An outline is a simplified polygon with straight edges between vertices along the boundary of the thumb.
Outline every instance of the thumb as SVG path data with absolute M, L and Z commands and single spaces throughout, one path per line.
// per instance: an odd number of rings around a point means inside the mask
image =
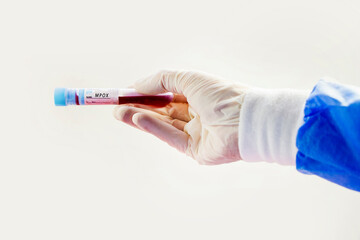
M 190 82 L 194 81 L 192 72 L 186 71 L 178 71 L 164 70 L 157 73 L 142 79 L 138 81 L 134 84 L 135 89 L 139 92 L 145 94 L 157 94 L 166 92 L 170 92 L 180 94 L 184 94 L 185 88 L 190 86 L 188 86 Z

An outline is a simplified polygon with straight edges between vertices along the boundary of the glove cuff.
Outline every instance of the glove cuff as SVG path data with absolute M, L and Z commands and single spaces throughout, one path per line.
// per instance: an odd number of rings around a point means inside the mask
M 284 165 L 295 165 L 296 155 L 297 151 L 296 144 L 296 138 L 297 132 L 303 121 L 305 102 L 310 92 L 287 89 L 275 90 L 251 89 L 246 92 L 240 113 L 239 134 L 239 148 L 242 159 L 249 162 L 257 162 L 261 161 L 268 162 L 273 162 Z

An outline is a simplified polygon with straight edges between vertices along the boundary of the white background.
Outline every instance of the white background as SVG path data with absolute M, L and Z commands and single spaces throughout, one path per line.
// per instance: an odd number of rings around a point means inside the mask
M 0 4 L 1 153 L 0 158 L 0 239 L 210 239 L 360 239 L 360 194 L 313 176 L 302 175 L 293 168 L 269 164 L 249 164 L 241 162 L 218 166 L 202 166 L 151 136 L 133 129 L 113 119 L 111 106 L 77 107 L 55 107 L 53 103 L 53 91 L 55 87 L 127 87 L 138 79 L 161 69 L 188 69 L 204 71 L 219 75 L 230 80 L 266 88 L 289 87 L 310 90 L 322 75 L 335 78 L 340 82 L 360 86 L 360 4 L 358 0 L 296 1 L 277 0 L 267 1 L 192 0 L 172 1 L 159 0 L 113 1 L 14 1 L 2 0 Z

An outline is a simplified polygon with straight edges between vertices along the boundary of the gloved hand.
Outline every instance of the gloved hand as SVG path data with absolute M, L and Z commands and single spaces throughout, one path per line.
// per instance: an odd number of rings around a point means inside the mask
M 142 93 L 149 94 L 157 94 L 165 92 L 171 92 L 175 93 L 174 101 L 164 108 L 154 108 L 142 105 L 137 105 L 117 106 L 114 111 L 114 115 L 117 119 L 154 135 L 180 151 L 185 153 L 195 159 L 201 164 L 218 164 L 235 161 L 241 159 L 238 144 L 239 116 L 244 93 L 247 87 L 239 84 L 227 83 L 216 77 L 204 73 L 185 71 L 161 71 L 156 74 L 139 81 L 135 83 L 136 90 Z
M 119 106 L 115 108 L 114 115 L 117 119 L 152 134 L 195 159 L 201 164 L 218 164 L 236 161 L 241 159 L 251 162 L 263 161 L 274 162 L 285 165 L 294 165 L 297 151 L 295 143 L 297 131 L 303 120 L 303 111 L 308 92 L 287 89 L 277 90 L 264 90 L 233 83 L 224 82 L 220 78 L 203 73 L 186 71 L 162 71 L 135 83 L 136 90 L 145 94 L 156 94 L 166 92 L 175 92 L 175 101 L 164 108 L 159 109 L 141 105 Z

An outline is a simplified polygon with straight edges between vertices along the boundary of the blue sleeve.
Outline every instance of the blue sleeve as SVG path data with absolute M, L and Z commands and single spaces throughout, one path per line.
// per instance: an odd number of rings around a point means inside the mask
M 296 164 L 298 171 L 308 174 L 314 174 L 335 183 L 360 192 L 360 89 L 358 88 L 324 81 L 320 81 L 314 88 L 306 102 L 304 113 L 304 124 L 299 128 L 296 143 L 298 150 Z

